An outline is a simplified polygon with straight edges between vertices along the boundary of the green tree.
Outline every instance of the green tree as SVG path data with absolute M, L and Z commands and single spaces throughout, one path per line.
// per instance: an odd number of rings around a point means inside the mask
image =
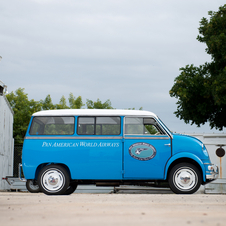
M 69 99 L 69 105 L 71 109 L 81 109 L 84 105 L 82 101 L 82 97 L 80 96 L 76 98 L 71 92 L 69 95 L 68 101 Z
M 41 110 L 41 103 L 33 100 L 28 100 L 28 94 L 24 93 L 24 89 L 20 88 L 18 88 L 15 92 L 15 93 L 12 92 L 6 95 L 7 98 L 14 112 L 14 117 L 13 134 L 15 141 L 15 143 L 23 143 L 23 139 L 25 136 L 27 129 L 31 116 L 33 113 Z
M 145 127 L 150 134 L 154 134 L 158 133 L 158 130 L 152 125 L 145 125 Z
M 88 109 L 113 109 L 112 105 L 111 107 L 111 102 L 108 98 L 108 100 L 106 100 L 103 104 L 99 99 L 98 97 L 97 101 L 93 102 L 92 100 L 87 99 L 87 100 L 86 104 Z
M 179 118 L 183 120 L 187 123 L 195 124 L 198 126 L 207 122 L 209 122 L 211 128 L 215 128 L 221 130 L 226 126 L 226 121 L 225 117 L 226 113 L 226 44 L 226 5 L 224 5 L 216 12 L 209 11 L 210 20 L 204 18 L 200 21 L 199 34 L 197 40 L 206 44 L 207 45 L 206 52 L 211 55 L 211 62 L 203 64 L 198 67 L 194 66 L 193 64 L 180 68 L 181 74 L 175 78 L 173 86 L 170 91 L 170 96 L 173 97 L 178 98 L 176 115 Z
M 60 100 L 59 104 L 56 104 L 55 107 L 57 109 L 69 109 L 68 105 L 67 107 L 67 102 L 65 96 L 63 95 Z
M 42 109 L 45 110 L 50 110 L 55 109 L 55 106 L 52 102 L 52 100 L 50 94 L 48 94 L 44 100 L 45 101 L 41 100 L 40 102 L 42 106 Z

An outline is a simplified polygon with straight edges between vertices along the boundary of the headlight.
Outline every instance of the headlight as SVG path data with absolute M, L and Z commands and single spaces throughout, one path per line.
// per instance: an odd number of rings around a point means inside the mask
M 214 170 L 214 166 L 213 165 L 209 165 L 208 168 L 209 171 L 213 171 Z

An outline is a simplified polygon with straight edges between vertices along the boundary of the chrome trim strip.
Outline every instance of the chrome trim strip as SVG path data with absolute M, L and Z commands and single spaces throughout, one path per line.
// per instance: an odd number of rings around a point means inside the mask
M 104 137 L 106 136 L 100 137 L 101 136 L 93 137 L 85 136 L 79 137 L 75 136 L 71 137 L 57 136 L 49 136 L 51 137 L 45 136 L 29 136 L 24 138 L 25 139 L 29 139 L 27 140 L 34 139 L 39 139 L 37 140 L 45 139 L 45 140 L 47 139 L 52 140 L 50 139 L 69 140 L 77 140 L 81 139 L 82 140 L 87 139 L 87 140 L 104 139 L 121 139 L 123 138 L 122 136 L 116 137 Z M 154 140 L 158 139 L 163 140 L 167 140 L 171 138 L 169 137 L 162 137 L 155 136 L 151 137 L 124 137 L 125 140 L 126 139 L 147 139 Z
M 206 179 L 211 179 L 216 180 L 218 178 L 218 174 L 213 174 L 211 175 L 206 175 Z
M 167 136 L 168 137 L 162 137 L 154 136 L 152 137 L 124 137 L 124 139 L 143 139 L 158 140 L 158 139 L 161 140 L 168 140 L 171 138 Z
M 19 173 L 17 174 L 19 174 L 18 177 L 20 181 L 26 182 L 27 180 L 26 179 L 21 177 L 21 173 L 22 165 L 23 164 L 19 163 L 18 168 Z
M 23 139 L 28 139 L 28 140 L 32 139 L 45 140 L 53 140 L 51 139 L 60 140 L 90 140 L 101 139 L 99 140 L 108 139 L 114 139 L 114 140 L 118 139 L 122 139 L 122 136 L 116 137 L 98 137 L 100 136 L 94 137 L 88 137 L 90 136 L 84 137 L 85 136 L 81 137 L 74 136 L 72 137 L 67 137 L 59 136 L 61 137 L 55 136 L 49 136 L 51 137 L 45 136 L 28 136 L 30 137 L 26 137 Z

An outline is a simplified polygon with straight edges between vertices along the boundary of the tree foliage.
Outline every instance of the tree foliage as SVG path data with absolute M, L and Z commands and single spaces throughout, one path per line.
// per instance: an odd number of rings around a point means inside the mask
M 86 101 L 87 107 L 89 109 L 113 109 L 113 107 L 111 105 L 111 101 L 109 99 L 103 103 L 99 100 L 99 99 L 98 97 L 97 101 L 93 102 L 92 100 L 87 99 L 87 103 Z
M 15 141 L 15 143 L 23 143 L 23 139 L 26 133 L 27 127 L 29 123 L 31 115 L 35 112 L 39 111 L 42 109 L 42 105 L 40 102 L 32 100 L 28 100 L 28 94 L 24 94 L 24 89 L 20 88 L 15 91 L 15 94 L 12 92 L 6 95 L 7 98 L 14 112 L 14 119 L 13 134 Z
M 51 96 L 48 94 L 44 100 L 45 101 L 41 100 L 40 99 L 41 106 L 42 104 L 42 109 L 45 110 L 51 110 L 55 109 L 55 106 L 52 102 Z
M 226 121 L 225 117 L 226 113 L 226 44 L 226 5 L 224 5 L 216 12 L 209 11 L 210 20 L 204 18 L 200 21 L 199 34 L 197 40 L 206 44 L 207 45 L 206 52 L 211 55 L 211 62 L 207 63 L 207 62 L 197 67 L 193 65 L 187 65 L 179 69 L 181 72 L 179 76 L 175 78 L 173 86 L 170 91 L 170 96 L 178 98 L 176 116 L 188 123 L 199 125 L 209 122 L 211 128 L 215 128 L 221 130 L 226 126 Z
M 84 105 L 82 101 L 82 97 L 80 96 L 76 98 L 71 92 L 69 95 L 68 101 L 69 99 L 69 105 L 71 109 L 81 109 Z
M 56 109 L 69 109 L 68 105 L 67 107 L 67 102 L 65 96 L 62 96 L 58 105 L 57 103 L 55 106 Z

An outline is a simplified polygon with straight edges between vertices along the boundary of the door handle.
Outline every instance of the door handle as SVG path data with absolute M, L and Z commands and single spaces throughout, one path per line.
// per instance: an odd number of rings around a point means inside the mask
M 164 144 L 165 146 L 169 146 L 170 148 L 171 144 L 170 143 L 168 144 Z

